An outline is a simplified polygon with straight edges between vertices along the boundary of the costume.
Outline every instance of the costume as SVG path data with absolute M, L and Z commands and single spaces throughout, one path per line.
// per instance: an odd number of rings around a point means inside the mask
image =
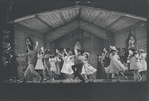
M 105 67 L 105 72 L 108 73 L 116 74 L 123 71 L 127 70 L 127 68 L 118 60 L 117 55 L 118 54 L 114 54 L 110 53 L 110 57 L 111 61 L 110 64 L 106 69 Z
M 74 65 L 74 57 L 72 56 L 65 56 L 64 58 L 64 62 L 61 72 L 66 74 L 71 75 L 73 72 L 72 67 L 70 66 Z
M 82 73 L 80 74 L 84 74 L 89 75 L 95 73 L 97 70 L 89 64 L 87 59 L 85 57 L 83 60 L 83 64 L 84 64 L 82 68 Z
M 35 70 L 44 70 L 43 57 L 45 56 L 42 54 L 38 54 L 37 59 L 38 57 L 38 59 L 36 63 Z

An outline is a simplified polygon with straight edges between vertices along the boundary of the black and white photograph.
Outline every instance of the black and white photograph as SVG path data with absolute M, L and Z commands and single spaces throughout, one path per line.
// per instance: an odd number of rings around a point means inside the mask
M 1 28 L 1 36 L 2 46 L 1 50 L 2 56 L 1 75 L 2 83 L 0 86 L 0 101 L 149 101 L 148 85 L 148 60 L 147 62 L 148 54 L 148 25 L 147 21 L 148 5 L 146 0 L 25 0 L 27 1 L 19 0 L 0 0 L 2 10 L 1 11 L 3 22 Z

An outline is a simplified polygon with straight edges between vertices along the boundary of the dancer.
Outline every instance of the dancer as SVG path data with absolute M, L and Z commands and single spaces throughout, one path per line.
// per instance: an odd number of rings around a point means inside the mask
M 58 62 L 59 64 L 59 72 L 60 70 L 61 71 L 63 66 L 64 60 L 63 61 L 64 53 L 64 49 L 62 48 L 56 50 L 57 57 L 58 57 L 60 61 Z M 60 72 L 59 79 L 63 80 L 64 78 L 65 80 L 64 75 L 62 72 Z
M 56 77 L 58 80 L 58 78 L 60 74 L 60 63 L 61 61 L 57 53 L 55 57 L 56 59 L 56 64 L 55 62 L 56 68 Z M 57 49 L 56 51 L 58 51 Z
M 82 64 L 83 56 L 82 55 L 83 51 L 79 50 L 77 50 L 75 49 L 76 54 L 74 58 L 75 63 L 76 64 L 72 66 L 72 69 L 74 73 L 74 81 L 76 77 L 80 77 L 79 78 L 81 81 L 81 83 L 85 83 L 85 82 L 84 78 L 80 75 L 82 69 L 83 63 Z
M 146 52 L 145 54 L 143 49 L 139 49 L 138 51 L 139 57 L 140 62 L 142 66 L 142 68 L 137 71 L 140 72 L 142 76 L 142 79 L 145 81 L 147 77 L 146 75 L 147 69 L 147 63 L 145 59 L 146 57 Z
M 122 48 L 122 62 L 127 68 L 127 60 L 129 53 L 125 48 Z
M 23 82 L 26 83 L 26 79 L 28 74 L 29 74 L 29 72 L 33 73 L 37 78 L 41 79 L 40 75 L 34 70 L 35 60 L 35 54 L 37 50 L 38 44 L 38 43 L 37 41 L 34 49 L 33 51 L 33 47 L 32 49 L 31 45 L 29 45 L 27 46 L 28 52 L 29 53 L 25 54 L 20 55 L 19 53 L 19 57 L 29 56 L 28 57 L 28 65 L 26 70 L 24 74 L 24 77 Z
M 93 74 L 94 73 L 97 71 L 94 67 L 91 66 L 88 62 L 89 53 L 88 52 L 84 52 L 83 55 L 83 60 L 82 58 L 83 62 L 82 73 L 80 73 L 85 75 L 85 79 L 87 80 L 87 78 L 88 80 L 87 75 L 91 75 L 95 80 L 95 78 Z
M 66 50 L 64 50 L 67 55 L 64 57 L 63 58 L 64 62 L 61 72 L 67 75 L 67 79 L 65 79 L 69 81 L 72 80 L 71 77 L 72 73 L 73 75 L 73 71 L 71 67 L 73 64 L 74 66 L 74 58 L 72 54 L 72 53 L 71 49 L 67 54 Z
M 143 67 L 142 66 L 140 62 L 139 61 L 139 55 L 138 54 L 134 48 L 130 48 L 129 51 L 129 57 L 128 57 L 130 60 L 130 70 L 132 70 L 134 75 L 134 81 L 141 81 L 142 79 L 141 75 L 139 73 L 139 69 Z
M 53 51 L 51 51 L 50 54 L 49 60 L 50 66 L 51 64 L 50 70 L 52 74 L 52 79 L 50 80 L 54 81 L 55 80 L 56 72 L 57 72 L 56 65 L 56 60 L 55 55 Z
M 43 74 L 44 70 L 44 67 L 45 69 L 44 64 L 44 50 L 42 46 L 41 49 L 39 49 L 37 56 L 38 59 L 36 63 L 35 70 L 37 70 L 41 76 L 41 81 L 40 82 L 44 81 L 43 80 L 44 72 Z
M 105 73 L 104 64 L 104 60 L 103 62 L 104 58 L 104 54 L 105 55 L 103 51 L 102 51 L 101 55 L 97 55 L 97 63 L 98 61 L 97 66 L 97 73 L 96 78 L 99 79 L 104 79 L 105 77 Z
M 110 64 L 109 52 L 108 48 L 104 48 L 103 51 L 104 52 L 103 57 L 104 67 L 107 68 Z M 110 80 L 111 82 L 112 78 L 112 74 L 110 73 L 106 73 L 105 76 L 105 81 L 106 81 Z M 104 69 L 104 71 L 105 71 L 105 70 Z
M 48 81 L 47 80 L 50 74 L 50 66 L 51 68 L 49 61 L 50 54 L 49 56 L 50 52 L 46 49 L 45 50 L 44 63 L 44 68 L 45 66 L 44 71 L 44 81 Z M 48 76 L 48 77 L 47 78 L 47 76 Z
M 118 78 L 118 82 L 120 78 L 119 77 L 119 72 L 125 79 L 126 81 L 127 79 L 127 77 L 122 73 L 126 70 L 128 69 L 119 61 L 117 57 L 117 52 L 116 54 L 117 50 L 114 46 L 110 46 L 111 51 L 110 52 L 110 60 L 111 58 L 110 64 L 105 70 L 106 73 L 117 74 Z

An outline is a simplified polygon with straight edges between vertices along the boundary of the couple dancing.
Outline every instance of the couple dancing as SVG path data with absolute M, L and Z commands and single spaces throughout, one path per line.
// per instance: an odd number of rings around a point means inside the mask
M 74 60 L 75 65 L 72 66 L 72 69 L 74 73 L 74 80 L 77 76 L 81 81 L 81 83 L 85 83 L 85 79 L 80 75 L 83 74 L 88 74 L 86 75 L 92 74 L 97 71 L 95 70 L 97 69 L 95 69 L 90 65 L 89 65 L 87 60 L 89 55 L 89 53 L 85 52 L 84 53 L 82 49 L 81 51 L 81 45 L 78 41 L 75 45 L 74 50 L 75 53 Z

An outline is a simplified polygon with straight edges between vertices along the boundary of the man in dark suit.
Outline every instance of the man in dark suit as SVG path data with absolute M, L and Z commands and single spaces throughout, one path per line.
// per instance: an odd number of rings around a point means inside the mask
M 123 50 L 122 57 L 122 62 L 126 67 L 127 65 L 127 60 L 129 53 L 125 48 L 121 49 Z
M 80 50 L 77 50 L 77 54 L 76 54 L 74 59 L 75 61 L 75 65 L 72 66 L 72 69 L 74 73 L 74 80 L 76 77 L 80 77 L 79 78 L 81 81 L 81 83 L 84 83 L 85 81 L 83 77 L 82 77 L 80 73 L 81 73 L 82 67 L 83 66 L 82 59 L 84 57 L 80 55 L 84 52 Z

